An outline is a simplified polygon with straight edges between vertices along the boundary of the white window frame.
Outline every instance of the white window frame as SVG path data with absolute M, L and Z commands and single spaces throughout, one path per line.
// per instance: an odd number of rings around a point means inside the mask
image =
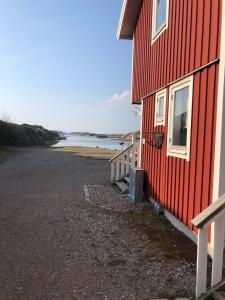
M 156 29 L 156 25 L 157 7 L 157 0 L 153 0 L 153 5 L 152 22 L 152 45 L 156 40 L 168 27 L 169 9 L 169 1 L 171 0 L 167 0 L 166 16 L 166 20 L 164 24 L 157 30 Z
M 166 108 L 167 94 L 167 90 L 165 89 L 161 91 L 156 94 L 155 99 L 155 120 L 154 125 L 155 127 L 158 126 L 162 125 L 165 126 L 165 120 Z M 162 97 L 163 96 L 164 98 L 164 114 L 163 118 L 161 118 L 158 116 L 159 112 L 159 104 L 158 99 Z
M 186 159 L 188 162 L 190 159 L 190 148 L 191 138 L 192 116 L 192 112 L 193 90 L 193 76 L 184 79 L 174 84 L 170 87 L 169 98 L 169 104 L 168 125 L 167 146 L 167 156 L 171 156 Z M 186 88 L 184 87 L 189 87 L 189 97 L 187 106 L 188 110 L 187 117 L 187 146 L 178 146 L 172 145 L 173 135 L 173 126 L 174 104 L 174 96 L 175 92 L 181 89 Z

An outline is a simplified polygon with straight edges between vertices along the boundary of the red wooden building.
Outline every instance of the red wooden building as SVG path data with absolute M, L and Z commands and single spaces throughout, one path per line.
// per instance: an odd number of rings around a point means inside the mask
M 133 40 L 132 93 L 132 103 L 142 105 L 141 144 L 141 151 L 140 166 L 145 172 L 144 192 L 153 201 L 160 203 L 165 209 L 166 216 L 192 239 L 197 241 L 197 231 L 193 226 L 191 221 L 221 196 L 225 193 L 225 114 L 224 109 L 225 39 L 225 7 L 224 0 L 124 0 L 118 31 L 118 39 Z M 163 136 L 162 148 L 156 147 L 153 141 Z

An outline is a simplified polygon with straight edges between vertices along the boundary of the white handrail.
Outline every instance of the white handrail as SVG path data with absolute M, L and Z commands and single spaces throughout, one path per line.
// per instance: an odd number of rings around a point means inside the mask
M 138 154 L 138 150 L 136 154 L 136 143 L 133 139 L 133 143 L 110 160 L 111 164 L 111 183 L 115 183 L 117 181 L 121 180 L 124 176 L 129 176 L 130 170 L 130 168 L 138 165 L 138 158 L 139 160 Z
M 110 161 L 111 162 L 118 158 L 120 156 L 124 153 L 126 152 L 133 147 L 133 144 L 130 145 L 125 149 L 113 157 Z
M 211 287 L 215 286 L 222 281 L 223 263 L 224 240 L 225 234 L 225 195 L 224 195 L 214 202 L 200 214 L 192 220 L 192 224 L 198 229 L 198 239 L 197 262 L 196 291 L 196 296 L 197 298 L 206 292 L 207 288 L 207 273 L 208 251 L 208 233 L 210 225 L 214 223 L 214 238 L 212 242 L 213 243 L 212 264 L 212 268 Z

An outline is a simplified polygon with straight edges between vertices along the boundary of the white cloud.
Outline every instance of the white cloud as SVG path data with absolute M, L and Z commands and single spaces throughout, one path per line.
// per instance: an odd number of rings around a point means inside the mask
M 123 93 L 119 94 L 114 94 L 111 98 L 106 100 L 106 105 L 110 107 L 114 107 L 123 106 L 129 104 L 131 104 L 131 99 L 130 101 L 131 95 L 130 91 L 124 91 Z
M 74 106 L 73 107 L 73 112 L 84 114 L 85 113 L 92 113 L 94 114 L 105 113 L 113 110 L 116 116 L 116 111 L 121 111 L 121 109 L 127 110 L 131 111 L 131 95 L 130 91 L 125 91 L 120 94 L 115 94 L 110 98 L 101 102 L 96 105 L 92 104 L 87 105 L 85 104 L 78 104 Z

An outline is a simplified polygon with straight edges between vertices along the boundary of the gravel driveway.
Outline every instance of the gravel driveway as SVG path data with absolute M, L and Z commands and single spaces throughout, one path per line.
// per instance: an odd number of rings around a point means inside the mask
M 126 212 L 110 211 L 91 204 L 85 201 L 84 190 L 84 185 L 107 185 L 109 181 L 110 170 L 109 162 L 105 160 L 77 156 L 70 153 L 54 152 L 47 149 L 31 149 L 12 156 L 0 165 L 0 298 L 5 300 L 48 299 L 114 300 L 123 299 L 145 300 L 166 297 L 172 299 L 177 296 L 192 298 L 194 293 L 195 261 L 196 250 L 194 245 L 162 218 L 155 216 L 149 209 Z

